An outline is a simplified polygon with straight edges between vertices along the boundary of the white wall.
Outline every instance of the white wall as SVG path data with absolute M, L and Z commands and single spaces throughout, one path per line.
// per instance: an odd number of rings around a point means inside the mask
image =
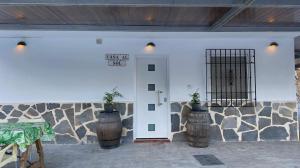
M 296 100 L 294 76 L 294 40 L 290 35 L 280 34 L 264 35 L 260 33 L 245 34 L 233 33 L 229 34 L 189 33 L 139 33 L 105 32 L 28 32 L 0 31 L 0 66 L 0 102 L 5 103 L 34 102 L 78 102 L 101 101 L 104 92 L 117 86 L 125 97 L 120 101 L 135 101 L 135 55 L 145 55 L 143 48 L 147 42 L 152 41 L 158 46 L 153 54 L 169 56 L 171 101 L 185 101 L 189 99 L 188 95 L 192 90 L 186 86 L 190 85 L 194 88 L 200 88 L 201 98 L 205 100 L 205 48 L 256 48 L 257 86 L 257 97 L 259 101 L 281 101 Z M 104 57 L 105 53 L 127 53 L 131 55 L 126 67 L 107 67 Z M 28 45 L 23 53 L 15 53 L 14 48 L 20 38 L 5 38 L 15 36 L 25 36 L 36 37 L 25 39 Z M 265 51 L 267 46 L 272 41 L 277 41 L 279 45 L 278 51 L 271 55 Z M 99 37 L 103 38 L 103 45 L 97 45 L 94 40 Z

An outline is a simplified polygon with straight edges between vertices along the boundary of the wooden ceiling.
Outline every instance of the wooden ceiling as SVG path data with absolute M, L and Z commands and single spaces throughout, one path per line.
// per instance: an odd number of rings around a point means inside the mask
M 75 1 L 65 0 L 0 0 L 0 29 L 22 29 L 71 30 L 115 30 L 138 31 L 300 31 L 300 0 L 216 0 L 136 0 L 132 1 L 126 0 L 73 0 Z

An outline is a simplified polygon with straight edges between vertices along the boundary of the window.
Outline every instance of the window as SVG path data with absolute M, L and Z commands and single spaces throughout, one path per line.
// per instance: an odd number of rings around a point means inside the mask
M 254 105 L 256 101 L 255 66 L 255 50 L 251 49 L 207 49 L 206 52 L 206 89 L 206 93 L 207 101 L 210 102 L 210 106 L 250 106 Z

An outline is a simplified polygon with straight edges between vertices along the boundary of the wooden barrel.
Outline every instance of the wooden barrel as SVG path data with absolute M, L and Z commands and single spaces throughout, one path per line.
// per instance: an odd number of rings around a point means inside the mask
M 188 120 L 186 125 L 187 131 L 187 139 L 190 146 L 197 147 L 207 147 L 209 142 L 209 132 L 210 122 L 209 117 L 210 117 L 208 112 L 191 112 L 188 117 Z
M 102 148 L 109 149 L 117 147 L 120 145 L 120 140 L 122 132 L 122 125 L 120 116 L 118 111 L 109 112 L 103 111 L 99 114 L 98 120 L 99 120 L 97 127 L 97 135 L 99 143 Z

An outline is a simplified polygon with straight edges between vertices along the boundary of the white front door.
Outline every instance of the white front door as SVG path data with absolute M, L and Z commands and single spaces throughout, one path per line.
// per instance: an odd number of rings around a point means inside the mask
M 167 100 L 168 96 L 167 69 L 167 63 L 165 58 L 155 57 L 150 58 L 137 58 L 137 118 L 136 122 L 137 122 L 136 128 L 137 126 L 136 138 L 168 138 L 168 105 Z

